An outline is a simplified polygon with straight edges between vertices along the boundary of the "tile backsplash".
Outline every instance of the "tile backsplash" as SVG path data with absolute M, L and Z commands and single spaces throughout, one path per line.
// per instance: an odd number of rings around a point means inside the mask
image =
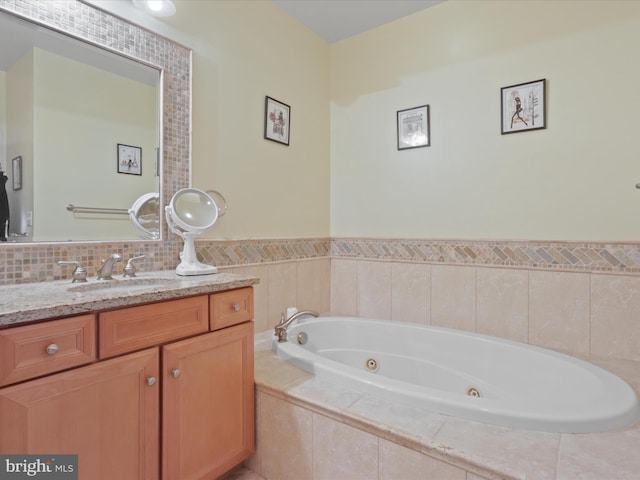
M 583 355 L 605 356 L 640 361 L 640 277 L 637 273 L 636 245 L 541 244 L 533 242 L 463 242 L 424 241 L 333 239 L 331 254 L 331 309 L 333 313 L 415 322 L 476 332 Z M 506 260 L 496 252 L 516 252 Z M 539 258 L 556 258 L 540 266 Z M 571 258 L 567 252 L 577 253 Z
M 256 333 L 272 328 L 279 319 L 280 313 L 290 306 L 334 313 L 415 322 L 478 332 L 574 353 L 640 360 L 640 278 L 633 263 L 604 266 L 602 254 L 592 256 L 592 264 L 573 268 L 562 263 L 543 266 L 522 258 L 515 264 L 492 263 L 482 254 L 460 260 L 454 255 L 456 242 L 339 239 L 316 238 L 306 239 L 244 240 L 201 240 L 195 245 L 203 260 L 226 270 L 259 276 L 261 280 L 256 287 Z M 101 260 L 116 250 L 127 257 L 143 253 L 148 257 L 140 266 L 141 271 L 170 269 L 176 267 L 181 246 L 178 242 L 51 244 L 46 246 L 8 245 L 0 247 L 0 280 L 3 284 L 22 283 L 70 278 L 71 268 L 57 266 L 56 261 L 78 259 L 94 277 Z M 622 259 L 633 259 L 636 245 L 624 246 L 591 245 L 594 252 L 614 251 Z M 520 242 L 516 249 L 512 242 L 494 242 L 493 247 L 541 253 L 541 244 Z M 447 263 L 440 255 L 435 261 L 415 254 L 433 247 L 434 242 L 441 251 L 450 253 Z M 477 252 L 496 252 L 481 242 L 466 242 L 467 248 Z M 578 250 L 578 245 L 564 244 L 569 249 Z

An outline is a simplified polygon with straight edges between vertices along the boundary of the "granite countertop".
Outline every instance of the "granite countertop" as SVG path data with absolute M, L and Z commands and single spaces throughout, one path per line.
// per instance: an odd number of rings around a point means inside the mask
M 167 271 L 145 272 L 139 273 L 133 278 L 116 277 L 112 280 L 98 280 L 91 278 L 85 283 L 73 283 L 68 280 L 6 286 L 0 286 L 0 328 L 17 325 L 23 323 L 139 304 L 250 286 L 260 282 L 256 277 L 227 273 L 193 276 L 178 276 L 173 269 Z

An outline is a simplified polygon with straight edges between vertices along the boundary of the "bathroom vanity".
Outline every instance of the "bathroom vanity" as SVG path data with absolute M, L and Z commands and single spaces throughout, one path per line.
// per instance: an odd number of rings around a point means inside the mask
M 141 280 L 78 284 L 57 282 L 1 288 L 0 322 L 0 453 L 79 454 L 79 479 L 168 479 L 215 478 L 241 463 L 254 451 L 253 286 L 259 279 L 230 274 L 196 277 L 179 277 L 172 272 L 161 272 Z M 18 303 L 27 290 L 32 301 L 20 311 Z

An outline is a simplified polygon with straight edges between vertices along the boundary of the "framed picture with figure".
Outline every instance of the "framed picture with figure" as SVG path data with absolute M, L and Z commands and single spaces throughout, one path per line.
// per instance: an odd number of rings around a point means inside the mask
M 532 130 L 546 129 L 546 79 L 536 80 L 536 81 L 519 84 L 501 88 L 501 134 L 506 134 Z
M 265 99 L 264 137 L 266 139 L 280 143 L 288 146 L 290 134 L 291 110 L 290 106 L 268 96 Z
M 117 172 L 123 174 L 142 175 L 142 162 L 141 154 L 142 148 L 123 144 L 117 144 Z

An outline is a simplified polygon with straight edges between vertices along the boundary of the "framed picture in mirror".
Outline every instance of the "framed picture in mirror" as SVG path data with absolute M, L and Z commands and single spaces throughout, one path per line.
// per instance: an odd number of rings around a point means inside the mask
M 22 189 L 22 156 L 18 156 L 12 159 L 12 186 L 14 191 Z
M 117 163 L 118 173 L 138 175 L 142 174 L 141 156 L 142 148 L 123 144 L 117 144 Z

